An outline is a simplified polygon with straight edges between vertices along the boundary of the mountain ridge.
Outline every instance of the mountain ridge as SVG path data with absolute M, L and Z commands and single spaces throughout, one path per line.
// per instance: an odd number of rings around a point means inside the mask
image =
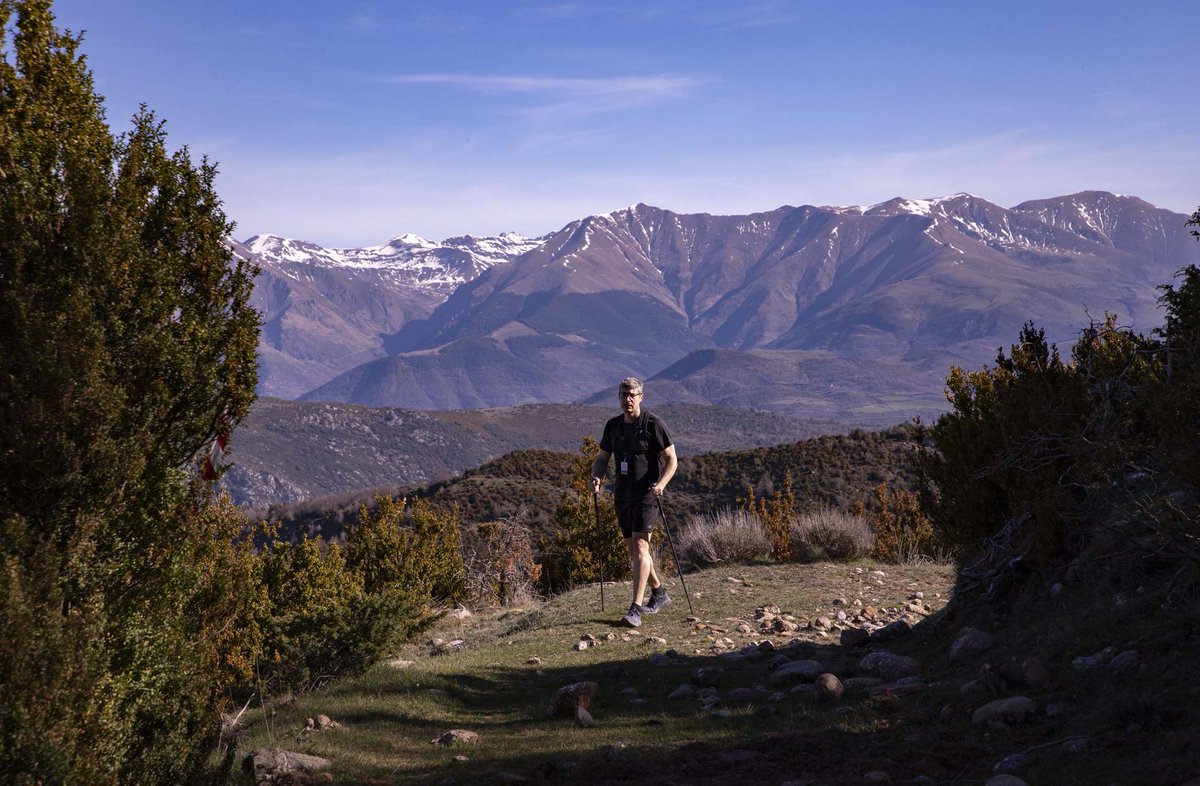
M 899 197 L 867 207 L 789 207 L 745 215 L 680 214 L 643 204 L 573 221 L 524 252 L 481 270 L 435 304 L 431 296 L 396 319 L 378 321 L 370 356 L 303 391 L 303 399 L 446 409 L 540 401 L 580 401 L 624 375 L 651 377 L 694 352 L 715 347 L 739 351 L 821 351 L 858 364 L 909 364 L 900 377 L 929 376 L 937 364 L 976 365 L 991 359 L 1031 318 L 1056 336 L 1073 336 L 1090 315 L 1111 311 L 1142 331 L 1157 326 L 1157 287 L 1199 256 L 1184 226 L 1187 216 L 1159 209 L 1138 198 L 1094 191 L 1025 202 L 1009 209 L 966 193 L 924 200 Z M 854 418 L 854 407 L 821 415 Z M 897 405 L 895 419 L 920 412 Z M 878 398 L 888 393 L 886 385 L 867 392 Z M 811 387 L 795 397 L 812 399 Z

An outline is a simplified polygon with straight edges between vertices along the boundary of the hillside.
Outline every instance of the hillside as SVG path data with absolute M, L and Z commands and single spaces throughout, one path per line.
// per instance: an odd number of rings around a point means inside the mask
M 229 458 L 233 465 L 222 480 L 236 503 L 256 507 L 293 502 L 377 487 L 391 489 L 444 479 L 515 450 L 542 449 L 566 452 L 578 451 L 584 436 L 598 438 L 605 420 L 617 412 L 610 400 L 602 407 L 546 404 L 445 412 L 392 408 L 374 408 L 348 404 L 261 399 L 253 406 L 246 421 L 232 435 Z M 649 405 L 673 428 L 682 455 L 771 445 L 844 430 L 845 426 L 821 420 L 794 418 L 774 413 L 689 404 L 656 406 Z
M 959 586 L 951 565 L 726 565 L 686 576 L 695 614 L 691 615 L 677 575 L 666 579 L 676 603 L 635 631 L 614 625 L 629 584 L 609 583 L 607 609 L 601 612 L 598 586 L 588 585 L 544 603 L 446 617 L 434 629 L 358 679 L 247 713 L 241 754 L 259 745 L 284 744 L 325 758 L 336 783 L 721 784 L 963 784 L 1087 786 L 1098 784 L 1191 784 L 1200 767 L 1195 741 L 1200 715 L 1192 686 L 1200 658 L 1194 631 L 1200 620 L 1195 603 L 1175 609 L 1170 626 L 1154 622 L 1164 576 L 1147 577 L 1141 593 L 1118 605 L 1098 598 L 1093 584 L 1074 583 L 1057 595 L 1038 582 L 1013 606 L 991 603 Z M 585 720 L 548 718 L 547 709 L 561 687 L 582 682 L 596 683 Z M 302 731 L 317 715 L 326 715 L 342 729 Z M 453 744 L 430 744 L 455 729 L 462 731 Z M 773 625 L 779 616 L 797 629 L 780 633 Z
M 848 434 L 826 435 L 769 447 L 681 456 L 677 474 L 664 499 L 664 507 L 676 525 L 685 525 L 688 517 L 735 505 L 751 485 L 758 496 L 770 496 L 789 472 L 798 509 L 803 511 L 825 506 L 847 510 L 860 500 L 871 507 L 873 492 L 881 482 L 908 488 L 912 481 L 910 428 L 900 427 L 874 432 L 856 430 Z M 396 493 L 427 499 L 444 506 L 457 505 L 467 526 L 520 514 L 536 534 L 549 534 L 552 515 L 570 486 L 572 453 L 543 450 L 518 450 L 444 481 L 391 489 Z M 356 517 L 359 504 L 369 501 L 372 493 L 364 490 L 326 496 L 302 503 L 275 506 L 256 513 L 281 522 L 283 532 L 338 538 L 346 524 Z
M 367 361 L 308 391 L 306 399 L 445 409 L 585 399 L 627 374 L 677 381 L 667 400 L 757 407 L 860 424 L 895 422 L 939 409 L 937 378 L 952 364 L 973 367 L 990 360 L 1030 318 L 1055 340 L 1067 343 L 1092 316 L 1110 311 L 1143 333 L 1161 324 L 1157 285 L 1200 256 L 1185 227 L 1186 216 L 1157 208 L 1138 198 L 1091 191 L 1004 207 L 965 193 L 934 199 L 894 199 L 869 207 L 786 207 L 749 215 L 680 214 L 644 204 L 572 222 L 531 249 L 464 282 L 426 316 L 410 319 L 382 339 L 387 356 Z M 771 373 L 783 366 L 800 367 L 797 375 Z M 722 375 L 735 367 L 748 370 L 737 378 Z M 746 354 L 712 355 L 712 349 Z M 727 392 L 721 382 L 742 383 Z

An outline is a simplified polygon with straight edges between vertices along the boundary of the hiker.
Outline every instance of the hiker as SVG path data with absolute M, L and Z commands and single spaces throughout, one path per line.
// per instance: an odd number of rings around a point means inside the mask
M 632 604 L 622 620 L 633 628 L 640 626 L 642 613 L 657 613 L 671 601 L 656 571 L 649 547 L 651 534 L 659 515 L 659 498 L 675 473 L 678 465 L 675 447 L 663 422 L 654 415 L 642 409 L 643 385 L 637 378 L 630 377 L 620 380 L 618 398 L 622 413 L 607 421 L 592 470 L 593 489 L 598 493 L 606 476 L 610 456 L 616 456 L 616 477 L 614 499 L 617 518 L 630 555 L 633 584 Z M 649 604 L 641 603 L 648 582 L 651 589 Z

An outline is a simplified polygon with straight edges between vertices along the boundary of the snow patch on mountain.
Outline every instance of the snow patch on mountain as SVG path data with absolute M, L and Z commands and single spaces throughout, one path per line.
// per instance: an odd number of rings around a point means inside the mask
M 368 276 L 396 286 L 420 289 L 446 296 L 455 288 L 493 266 L 510 261 L 539 246 L 546 238 L 527 238 L 515 232 L 492 237 L 458 236 L 436 243 L 414 234 L 403 234 L 379 245 L 356 248 L 326 248 L 310 242 L 268 234 L 255 235 L 243 242 L 260 264 L 269 266 L 280 274 L 297 281 L 312 281 L 314 267 L 335 271 L 352 276 Z

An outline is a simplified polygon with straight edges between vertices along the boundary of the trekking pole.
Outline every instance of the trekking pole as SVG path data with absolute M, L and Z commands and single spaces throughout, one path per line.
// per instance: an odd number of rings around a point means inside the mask
M 594 515 L 597 533 L 597 556 L 599 567 L 600 585 L 601 607 L 602 613 L 605 609 L 603 562 L 604 561 L 603 548 L 603 541 L 600 524 L 598 505 L 598 493 L 593 490 Z
M 656 500 L 663 526 L 667 534 L 667 538 L 670 545 L 680 579 L 689 607 L 689 612 L 693 617 L 695 614 L 685 582 L 682 570 L 682 564 L 679 559 L 669 526 L 666 519 L 661 502 L 661 498 L 656 498 Z

